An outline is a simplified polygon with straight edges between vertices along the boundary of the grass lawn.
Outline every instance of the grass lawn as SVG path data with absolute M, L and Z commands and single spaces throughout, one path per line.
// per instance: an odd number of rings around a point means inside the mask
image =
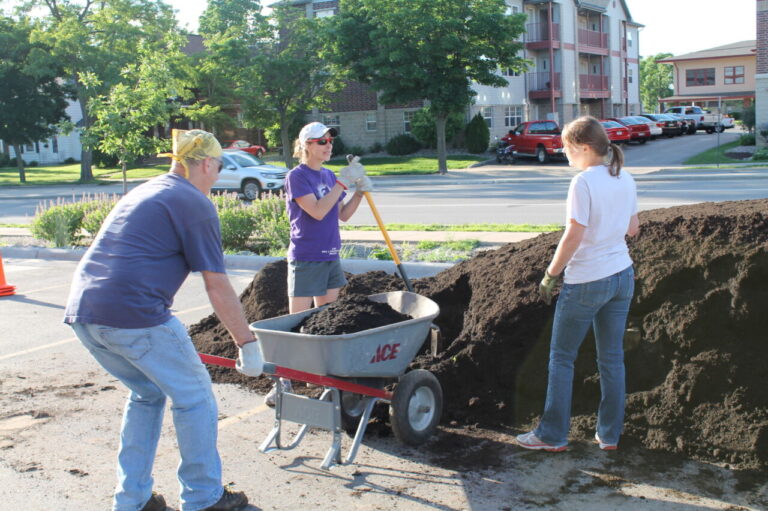
M 437 157 L 406 156 L 372 157 L 367 159 L 364 155 L 360 162 L 365 166 L 366 172 L 369 176 L 420 174 L 433 174 L 438 172 Z M 466 168 L 475 163 L 487 160 L 488 156 L 452 155 L 447 157 L 447 164 L 449 170 Z M 324 165 L 335 172 L 347 164 L 345 160 L 331 160 Z
M 26 183 L 20 183 L 18 169 L 14 167 L 8 168 L 0 168 L 0 186 L 9 185 L 40 185 L 73 184 L 79 183 L 80 173 L 80 163 L 75 164 L 55 165 L 25 168 Z M 130 169 L 126 172 L 128 178 L 148 178 L 168 172 L 169 166 L 168 164 Z M 107 183 L 122 180 L 122 172 L 120 168 L 99 169 L 93 166 L 94 181 L 91 183 Z
M 562 230 L 564 226 L 556 224 L 457 224 L 453 225 L 433 224 L 413 224 L 392 223 L 384 225 L 388 231 L 424 231 L 447 232 L 549 232 Z M 375 231 L 379 230 L 378 226 L 372 225 L 346 225 L 341 225 L 341 229 L 345 230 L 360 231 Z
M 719 147 L 714 147 L 704 152 L 690 158 L 683 163 L 687 165 L 704 165 L 721 163 L 744 163 L 743 160 L 736 159 L 725 156 L 725 152 L 735 147 L 739 146 L 739 140 L 725 144 L 723 144 Z

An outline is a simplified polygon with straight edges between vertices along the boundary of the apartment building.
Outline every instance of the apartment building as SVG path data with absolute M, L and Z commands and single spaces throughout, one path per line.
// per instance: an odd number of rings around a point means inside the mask
M 526 32 L 523 36 L 524 48 L 522 56 L 531 61 L 531 67 L 525 72 L 499 71 L 509 82 L 508 86 L 499 88 L 475 85 L 476 101 L 467 111 L 467 120 L 479 112 L 486 120 L 493 136 L 500 137 L 521 121 L 536 119 L 554 119 L 562 123 L 585 114 L 603 117 L 640 113 L 638 31 L 642 26 L 632 20 L 625 0 L 507 0 L 508 14 L 527 13 Z M 425 105 L 422 101 L 404 105 L 380 105 L 375 92 L 361 84 L 353 83 L 336 95 L 325 111 L 316 110 L 308 114 L 308 119 L 321 121 L 339 130 L 346 144 L 369 147 L 375 143 L 384 144 L 395 135 L 410 132 L 410 121 L 415 111 Z M 338 1 L 293 0 L 292 4 L 305 9 L 308 17 L 331 16 L 338 12 Z
M 664 106 L 694 104 L 710 109 L 714 112 L 729 113 L 742 110 L 744 106 L 750 105 L 755 99 L 757 64 L 756 40 L 753 39 L 663 59 L 658 62 L 674 66 L 673 75 L 674 95 L 660 100 Z

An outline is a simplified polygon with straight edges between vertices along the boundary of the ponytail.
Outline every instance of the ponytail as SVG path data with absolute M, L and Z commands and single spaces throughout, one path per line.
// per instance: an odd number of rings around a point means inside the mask
M 624 163 L 624 157 L 622 149 L 618 145 L 614 143 L 610 143 L 608 152 L 607 157 L 609 159 L 608 168 L 610 175 L 615 177 L 619 176 L 622 167 Z

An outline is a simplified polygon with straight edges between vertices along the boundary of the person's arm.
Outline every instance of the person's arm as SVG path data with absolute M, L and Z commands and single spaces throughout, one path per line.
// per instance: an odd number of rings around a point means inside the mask
M 633 237 L 637 235 L 639 231 L 639 219 L 637 213 L 630 218 L 628 229 L 626 234 L 631 237 Z
M 208 271 L 201 271 L 205 286 L 206 292 L 216 314 L 221 322 L 228 331 L 238 346 L 242 346 L 245 344 L 256 340 L 250 329 L 241 304 L 226 274 Z
M 554 277 L 560 275 L 580 245 L 583 238 L 586 227 L 571 219 L 559 243 L 552 261 L 546 270 L 549 275 Z
M 358 190 L 353 195 L 351 199 L 344 204 L 339 204 L 339 219 L 345 222 L 349 220 L 355 212 L 360 204 L 364 194 L 363 192 Z
M 316 220 L 322 220 L 337 203 L 344 190 L 344 186 L 337 182 L 328 194 L 319 199 L 313 194 L 308 194 L 294 199 L 297 204 L 308 214 Z

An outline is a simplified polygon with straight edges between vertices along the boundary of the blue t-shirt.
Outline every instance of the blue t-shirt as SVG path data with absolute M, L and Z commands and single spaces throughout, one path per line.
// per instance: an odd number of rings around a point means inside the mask
M 290 222 L 290 242 L 287 257 L 289 261 L 331 261 L 339 259 L 339 253 L 341 246 L 341 241 L 339 229 L 339 211 L 338 204 L 330 209 L 323 219 L 317 220 L 302 209 L 294 199 L 312 194 L 319 200 L 329 193 L 336 183 L 336 176 L 332 171 L 326 168 L 319 170 L 314 170 L 304 164 L 300 164 L 289 172 L 286 178 L 285 186 L 287 210 Z M 339 199 L 339 204 L 346 194 L 342 193 Z
M 108 216 L 96 238 L 80 262 L 76 270 L 65 312 L 65 323 L 93 323 L 119 328 L 145 328 L 159 325 L 171 319 L 170 309 L 174 296 L 190 271 L 206 271 L 225 273 L 218 216 L 215 207 L 208 198 L 183 177 L 169 173 L 144 183 L 123 197 Z

